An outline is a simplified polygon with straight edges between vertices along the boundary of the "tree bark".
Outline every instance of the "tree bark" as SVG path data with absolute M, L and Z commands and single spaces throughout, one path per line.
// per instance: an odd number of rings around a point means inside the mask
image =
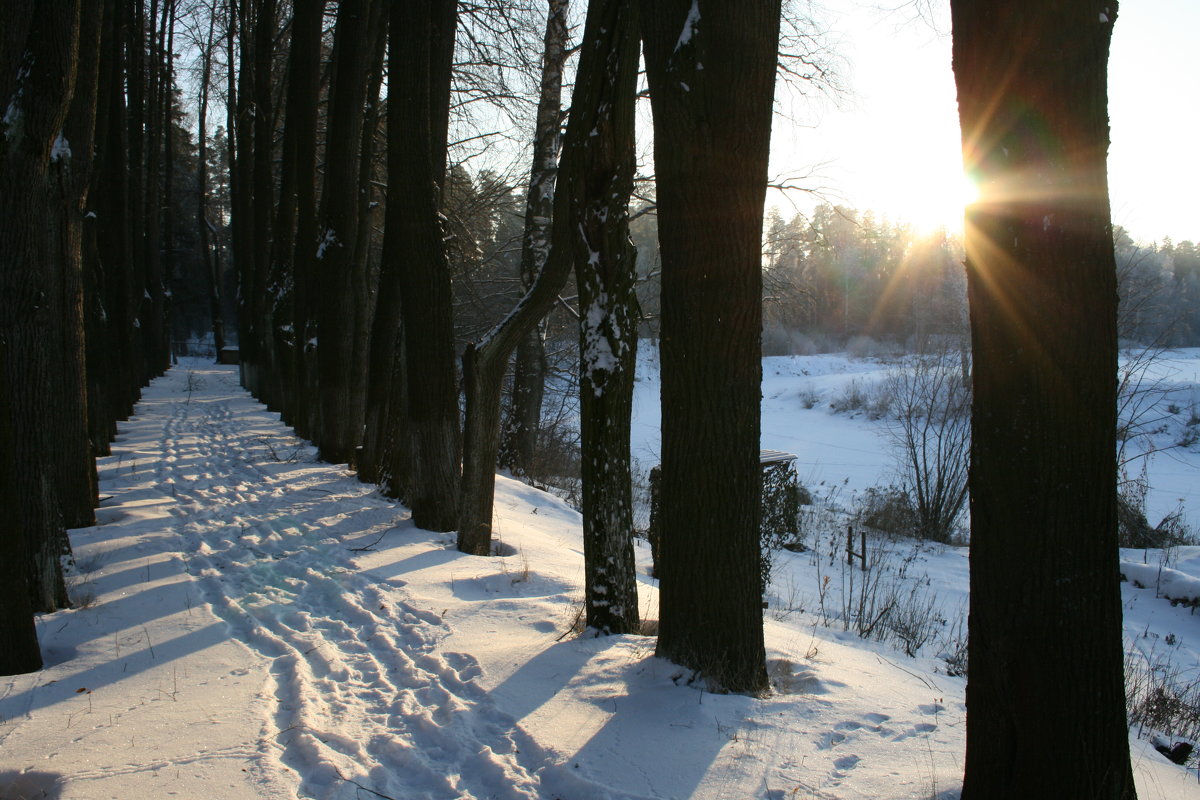
M 124 418 L 130 413 L 141 388 L 151 378 L 149 335 L 150 317 L 144 244 L 146 236 L 145 196 L 146 192 L 145 161 L 147 92 L 146 81 L 146 16 L 143 2 L 125 3 L 125 69 L 127 108 L 126 152 L 127 184 L 125 218 L 126 229 L 127 265 L 123 270 L 122 303 L 126 306 L 129 326 L 123 338 L 127 340 L 131 364 L 124 393 L 128 410 L 119 418 Z
M 362 432 L 352 424 L 351 401 L 354 345 L 353 272 L 354 245 L 358 235 L 359 215 L 358 159 L 371 48 L 362 45 L 369 40 L 370 0 L 346 0 L 339 5 L 333 55 L 333 82 L 330 105 L 324 189 L 322 193 L 317 258 L 317 284 L 321 299 L 317 314 L 318 336 L 317 360 L 321 411 L 321 421 L 317 442 L 323 459 L 332 463 L 350 463 Z
M 19 514 L 13 514 L 0 528 L 0 677 L 41 670 L 42 662 L 28 583 L 26 534 Z M 0 338 L 0 501 L 5 509 L 17 509 L 19 500 L 16 488 L 21 467 L 13 446 L 9 399 L 7 344 Z
M 144 299 L 141 329 L 145 337 L 147 360 L 147 379 L 161 374 L 170 365 L 169 329 L 166 323 L 166 301 L 162 254 L 162 208 L 163 204 L 162 169 L 164 154 L 164 107 L 167 92 L 164 59 L 168 0 L 164 0 L 162 22 L 159 26 L 157 0 L 152 0 L 150 10 L 150 44 L 148 58 L 144 55 L 148 82 L 144 112 L 145 129 L 144 152 L 144 208 L 139 210 L 146 231 L 142 241 L 145 270 Z
M 659 232 L 662 260 L 662 514 L 660 620 L 657 654 L 696 671 L 729 692 L 761 692 L 767 688 L 761 614 L 759 532 L 760 502 L 759 429 L 761 369 L 761 240 L 780 11 L 778 0 L 733 3 L 675 0 L 644 5 L 641 19 L 654 122 Z
M 283 221 L 276 235 L 281 245 L 290 248 L 292 267 L 292 323 L 295 336 L 291 363 L 295 372 L 285 383 L 294 397 L 293 422 L 299 434 L 311 438 L 315 430 L 315 411 L 320 405 L 314 401 L 314 359 L 308 343 L 315 334 L 315 313 L 313 309 L 317 240 L 317 219 L 316 166 L 318 112 L 320 96 L 321 39 L 325 0 L 300 0 L 293 4 L 294 12 L 291 49 L 289 53 L 287 109 L 284 138 L 285 169 L 292 171 L 295 208 L 294 227 Z M 291 202 L 290 190 L 279 203 Z
M 201 52 L 201 71 L 198 97 L 197 168 L 197 225 L 200 259 L 208 281 L 211 327 L 213 332 L 216 362 L 220 363 L 221 354 L 225 346 L 225 337 L 219 264 L 211 239 L 211 224 L 208 218 L 208 178 L 207 119 L 212 73 L 212 58 L 216 45 L 215 35 L 216 13 L 210 10 L 208 33 Z
M 54 396 L 53 372 L 59 368 L 61 338 L 46 335 L 61 328 L 62 314 L 58 226 L 45 224 L 59 215 L 61 199 L 57 162 L 70 157 L 62 132 L 74 88 L 78 48 L 80 6 L 78 0 L 61 0 L 52 4 L 43 3 L 30 19 L 25 38 L 18 44 L 19 31 L 5 37 L 3 63 L 16 66 L 16 74 L 7 78 L 10 94 L 0 102 L 7 110 L 0 125 L 0 339 L 8 347 L 4 383 L 11 442 L 3 457 L 14 462 L 4 468 L 5 477 L 16 477 L 11 490 L 16 500 L 11 507 L 26 538 L 26 566 L 31 604 L 36 611 L 52 611 L 68 605 L 59 557 L 69 552 L 56 481 L 54 434 L 63 405 Z
M 399 213 L 399 248 L 406 256 L 400 267 L 400 304 L 405 343 L 407 394 L 406 424 L 407 498 L 416 526 L 430 530 L 454 530 L 457 524 L 461 447 L 451 287 L 440 219 L 440 184 L 445 171 L 446 132 L 441 123 L 447 106 L 457 8 L 453 0 L 439 0 L 430 3 L 400 4 L 392 20 L 393 35 L 404 35 L 404 59 L 399 83 L 389 86 L 389 95 L 409 109 L 399 130 L 389 130 L 389 136 L 402 137 L 409 155 L 398 174 L 389 174 L 388 204 Z
M 351 421 L 355 431 L 362 431 L 364 427 L 370 371 L 371 330 L 373 322 L 379 281 L 373 275 L 371 254 L 374 237 L 374 205 L 375 187 L 376 137 L 379 132 L 381 119 L 380 96 L 384 72 L 389 20 L 382 2 L 372 5 L 370 29 L 374 32 L 369 71 L 364 121 L 361 137 L 358 180 L 359 190 L 359 222 L 352 261 L 353 329 L 353 345 L 350 405 Z M 352 466 L 359 467 L 357 458 Z
M 629 237 L 629 206 L 636 160 L 634 126 L 639 48 L 636 1 L 610 0 L 590 6 L 581 63 L 591 57 L 603 62 L 595 68 L 600 78 L 577 88 L 573 103 L 596 109 L 585 144 L 574 157 L 564 187 L 571 201 L 569 222 L 580 308 L 580 406 L 582 449 L 583 523 L 587 625 L 601 633 L 634 633 L 639 627 L 637 587 L 633 545 L 632 480 L 630 470 L 630 435 L 637 342 L 636 251 Z
M 1116 0 L 1062 0 L 1023 8 L 997 0 L 952 0 L 954 68 L 958 91 L 965 168 L 980 184 L 980 200 L 967 210 L 966 249 L 974 367 L 970 486 L 972 527 L 967 744 L 963 800 L 1022 797 L 1134 798 L 1125 714 L 1116 520 L 1116 276 L 1107 182 L 1107 61 Z
M 464 552 L 484 556 L 490 551 L 496 463 L 500 442 L 500 403 L 505 366 L 514 348 L 531 336 L 537 336 L 537 324 L 548 312 L 570 273 L 572 264 L 566 227 L 566 195 L 556 196 L 555 189 L 561 109 L 562 71 L 566 56 L 567 28 L 567 0 L 550 0 L 536 128 L 534 157 L 527 200 L 521 269 L 530 269 L 526 295 L 514 311 L 480 342 L 468 344 L 462 358 L 466 412 L 464 430 L 463 479 L 458 518 L 458 548 Z M 551 262 L 551 234 L 555 203 L 560 205 L 562 221 L 558 229 L 558 256 Z M 596 111 L 585 112 L 581 102 L 577 126 L 584 126 Z M 581 71 L 580 84 L 594 82 Z M 575 133 L 575 140 L 582 140 L 584 134 Z
M 84 304 L 83 239 L 84 227 L 95 224 L 88 216 L 88 189 L 92 170 L 102 9 L 100 2 L 82 3 L 77 61 L 77 77 L 69 111 L 62 130 L 59 157 L 51 159 L 52 176 L 56 189 L 56 213 L 48 221 L 54 229 L 55 247 L 48 268 L 56 271 L 60 323 L 45 334 L 52 336 L 57 352 L 51 374 L 51 411 L 56 422 L 52 427 L 54 470 L 63 522 L 67 529 L 94 525 L 98 493 L 96 467 L 88 433 L 88 414 Z
M 227 57 L 229 66 L 228 104 L 231 114 L 228 128 L 230 163 L 231 226 L 231 248 L 234 268 L 238 277 L 237 320 L 240 371 L 242 385 L 253 393 L 257 391 L 258 335 L 258 321 L 253 312 L 253 300 L 258 294 L 254 271 L 253 183 L 255 152 L 253 123 L 254 37 L 248 5 L 252 0 L 229 0 L 229 26 L 227 32 Z
M 114 301 L 112 284 L 116 282 L 115 266 L 122 261 L 110 257 L 110 242 L 119 241 L 124 227 L 124 217 L 121 212 L 125 169 L 109 162 L 122 160 L 115 151 L 124 124 L 123 77 L 121 70 L 121 22 L 115 0 L 104 0 L 97 67 L 97 89 L 93 157 L 88 203 L 94 218 L 84 224 L 83 254 L 88 436 L 93 456 L 110 455 L 110 440 L 115 434 L 117 396 L 123 383 L 121 375 L 126 361 L 115 337 L 118 302 Z

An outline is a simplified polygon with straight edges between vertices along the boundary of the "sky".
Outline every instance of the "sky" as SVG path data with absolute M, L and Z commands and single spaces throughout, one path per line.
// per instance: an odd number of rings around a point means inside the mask
M 969 190 L 962 176 L 956 98 L 951 63 L 949 5 L 947 0 L 932 0 L 931 17 L 919 17 L 901 0 L 883 0 L 879 3 L 844 0 L 816 8 L 841 62 L 838 66 L 845 92 L 837 102 L 779 93 L 772 154 L 772 177 L 804 175 L 803 185 L 824 190 L 830 200 L 912 223 L 921 228 L 961 228 L 961 207 Z M 1195 101 L 1200 75 L 1200 48 L 1194 38 L 1200 27 L 1200 0 L 1125 0 L 1120 6 L 1110 57 L 1110 109 L 1112 136 L 1109 165 L 1113 220 L 1140 241 L 1200 240 L 1200 163 L 1196 143 L 1200 136 L 1200 105 Z M 769 201 L 787 214 L 811 209 L 814 198 L 773 193 Z

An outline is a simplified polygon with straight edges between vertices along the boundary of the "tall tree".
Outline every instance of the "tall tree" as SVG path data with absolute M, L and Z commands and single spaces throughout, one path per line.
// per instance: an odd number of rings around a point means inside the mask
M 354 252 L 360 223 L 358 174 L 360 142 L 364 120 L 363 112 L 372 47 L 363 45 L 371 40 L 371 5 L 383 0 L 343 0 L 338 8 L 333 55 L 333 77 L 326 147 L 325 181 L 321 197 L 316 285 L 321 301 L 317 309 L 318 342 L 317 353 L 321 414 L 317 440 L 323 459 L 335 463 L 349 463 L 361 434 L 361 421 L 353 420 L 351 392 L 362 391 L 362 387 L 353 385 L 354 322 L 353 295 Z
M 19 674 L 39 670 L 42 664 L 29 588 L 25 532 L 19 514 L 0 527 L 0 676 Z M 0 500 L 8 510 L 17 508 L 18 459 L 13 448 L 12 421 L 8 399 L 7 342 L 0 338 Z
M 644 4 L 641 22 L 654 123 L 659 235 L 662 261 L 661 338 L 662 383 L 661 586 L 658 655 L 695 670 L 730 692 L 759 692 L 767 688 L 761 613 L 759 535 L 760 501 L 759 433 L 761 368 L 761 242 L 780 13 L 780 0 L 756 0 L 736 4 L 705 0 L 674 0 Z
M 1001 0 L 952 0 L 953 52 L 966 169 L 980 184 L 980 200 L 967 210 L 966 250 L 974 368 L 973 441 L 970 480 L 972 533 L 967 744 L 963 800 L 1023 797 L 1135 798 L 1124 706 L 1116 516 L 1116 276 L 1107 182 L 1107 59 L 1117 0 L 1059 0 L 1022 7 Z
M 42 666 L 28 581 L 29 563 L 25 524 L 28 515 L 21 506 L 20 475 L 29 468 L 20 462 L 13 429 L 22 423 L 12 415 L 12 388 L 8 352 L 21 319 L 8 310 L 0 312 L 0 389 L 0 501 L 17 513 L 0 528 L 0 642 L 0 676 L 34 671 Z M 24 139 L 30 132 L 19 117 L 6 114 L 0 125 L 0 284 L 4 289 L 3 302 L 5 306 L 15 298 L 10 292 L 21 276 L 11 273 L 12 268 L 28 267 L 36 245 L 29 238 L 37 227 L 36 207 L 15 204 L 27 198 L 26 189 L 11 180 L 44 168 L 36 142 Z M 26 0 L 6 8 L 6 24 L 0 35 L 0 100 L 11 110 L 15 94 L 29 90 L 29 75 L 25 73 L 28 56 L 28 41 L 36 3 Z M 57 111 L 59 124 L 66 111 L 65 100 Z M 42 130 L 53 129 L 55 117 Z M 25 110 L 18 104 L 16 111 L 19 115 Z
M 213 58 L 217 43 L 215 38 L 217 15 L 215 8 L 209 10 L 207 35 L 198 42 L 200 50 L 200 71 L 198 92 L 197 133 L 197 227 L 201 261 L 208 280 L 211 324 L 216 355 L 218 361 L 225 346 L 225 331 L 219 259 L 212 240 L 213 226 L 209 218 L 208 207 L 209 177 L 207 121 L 213 74 Z
M 76 63 L 77 75 L 71 105 L 62 129 L 57 157 L 51 159 L 51 170 L 56 191 L 56 213 L 46 221 L 53 232 L 54 246 L 49 264 L 57 296 L 50 301 L 58 308 L 58 323 L 43 334 L 51 338 L 57 351 L 50 377 L 52 413 L 57 421 L 51 433 L 56 481 L 64 526 L 70 528 L 94 525 L 98 493 L 94 455 L 89 441 L 84 307 L 83 228 L 95 224 L 89 214 L 88 191 L 92 169 L 95 132 L 98 69 L 103 6 L 99 1 L 81 4 L 81 20 Z
M 308 435 L 308 391 L 301 383 L 306 352 L 304 334 L 308 327 L 307 302 L 315 253 L 315 165 L 321 60 L 321 34 L 325 0 L 300 0 L 292 4 L 291 39 L 288 53 L 278 200 L 272 235 L 269 286 L 264 306 L 269 322 L 271 376 L 267 377 L 271 402 L 278 407 L 284 420 L 296 427 L 302 435 Z
M 1 470 L 5 479 L 13 479 L 14 512 L 18 517 L 17 529 L 25 532 L 29 587 L 33 609 L 51 611 L 68 604 L 59 558 L 69 550 L 56 482 L 53 432 L 58 426 L 63 408 L 53 395 L 52 375 L 63 355 L 47 332 L 60 330 L 63 320 L 56 226 L 44 224 L 56 217 L 63 199 L 56 180 L 61 160 L 72 156 L 62 133 L 75 85 L 80 17 L 80 0 L 60 0 L 52 4 L 41 4 L 36 14 L 14 13 L 15 28 L 5 27 L 0 54 L 4 70 L 0 102 L 7 110 L 0 124 L 0 338 L 7 348 L 6 373 L 0 387 L 6 391 L 10 445 L 0 457 L 13 460 Z
M 577 84 L 575 99 L 597 109 L 588 132 L 588 144 L 577 152 L 564 189 L 571 199 L 569 222 L 580 306 L 580 412 L 582 445 L 583 523 L 587 625 L 602 633 L 632 633 L 638 629 L 637 587 L 633 545 L 633 509 L 630 464 L 630 434 L 637 345 L 636 251 L 629 236 L 629 206 L 636 164 L 634 130 L 639 44 L 636 1 L 610 0 L 598 6 L 594 20 L 590 5 L 580 65 L 589 59 L 603 60 L 582 98 Z
M 545 37 L 533 159 L 527 196 L 522 251 L 522 273 L 530 275 L 526 294 L 514 310 L 482 340 L 467 344 L 463 356 L 463 378 L 466 407 L 464 427 L 463 478 L 458 521 L 458 548 L 464 552 L 485 556 L 490 550 L 497 452 L 502 448 L 499 413 L 504 373 L 510 354 L 531 336 L 538 338 L 537 325 L 550 309 L 569 275 L 572 264 L 566 220 L 568 193 L 556 193 L 563 68 L 566 57 L 568 0 L 550 0 Z M 576 91 L 580 98 L 573 116 L 575 133 L 569 135 L 574 150 L 588 146 L 590 123 L 599 113 L 598 97 L 602 96 L 603 58 L 594 55 L 577 75 Z M 559 209 L 559 249 L 551 263 L 551 233 L 556 204 Z M 594 87 L 592 102 L 584 102 L 582 86 Z M 538 375 L 536 389 L 540 396 L 542 378 Z M 596 49 L 608 53 L 605 41 Z
M 316 163 L 320 87 L 322 22 L 326 4 L 325 0 L 296 0 L 293 4 L 292 38 L 288 61 L 287 96 L 283 148 L 282 182 L 275 246 L 289 249 L 292 276 L 291 317 L 294 339 L 294 350 L 289 361 L 295 373 L 283 378 L 293 397 L 292 422 L 303 436 L 311 436 L 314 430 L 314 410 L 315 364 L 309 343 L 315 330 L 315 293 L 317 237 L 317 190 Z M 282 252 L 279 259 L 288 260 L 288 252 Z
M 389 83 L 390 102 L 401 101 L 407 110 L 401 130 L 389 130 L 389 136 L 403 137 L 409 154 L 399 174 L 389 174 L 388 206 L 399 205 L 399 248 L 406 256 L 400 267 L 400 298 L 406 362 L 407 400 L 406 417 L 407 499 L 417 526 L 432 530 L 454 530 L 457 524 L 461 444 L 451 288 L 439 210 L 440 188 L 445 170 L 446 144 L 445 111 L 448 106 L 457 6 L 454 0 L 435 0 L 425 3 L 400 3 L 392 22 L 393 35 L 403 37 L 405 66 L 396 85 Z
M 526 203 L 520 266 L 523 286 L 528 290 L 539 274 L 549 255 L 562 114 L 561 97 L 563 70 L 567 55 L 567 0 L 549 0 L 549 5 L 543 51 L 543 66 L 534 139 L 533 163 Z M 547 365 L 544 336 L 544 322 L 540 321 L 522 335 L 516 347 L 508 416 L 502 433 L 499 454 L 499 465 L 519 474 L 528 474 L 533 462 L 542 406 Z
M 404 247 L 400 231 L 405 213 L 400 204 L 392 205 L 391 183 L 403 173 L 405 161 L 410 157 L 407 138 L 398 133 L 404 130 L 409 109 L 392 94 L 391 87 L 401 85 L 403 72 L 411 68 L 405 56 L 406 44 L 398 26 L 408 21 L 401 3 L 393 3 L 389 10 L 389 25 L 393 32 L 388 38 L 388 82 L 386 161 L 389 182 L 388 203 L 385 210 L 385 230 L 376 301 L 367 356 L 368 384 L 364 417 L 365 423 L 362 450 L 357 468 L 361 481 L 380 484 L 384 492 L 393 497 L 402 497 L 407 487 L 407 467 L 403 454 L 407 393 L 403 331 L 401 323 L 401 275 Z

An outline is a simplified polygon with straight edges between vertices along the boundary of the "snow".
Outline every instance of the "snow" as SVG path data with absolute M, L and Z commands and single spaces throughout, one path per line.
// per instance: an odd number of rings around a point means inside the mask
M 810 540 L 808 553 L 781 553 L 763 620 L 774 693 L 762 698 L 711 694 L 687 683 L 684 671 L 653 656 L 654 639 L 641 636 L 581 637 L 571 632 L 584 593 L 580 515 L 549 494 L 498 475 L 494 524 L 506 556 L 479 558 L 456 553 L 453 536 L 415 529 L 407 512 L 341 467 L 316 462 L 315 451 L 237 387 L 237 368 L 186 359 L 151 385 L 100 467 L 102 502 L 96 527 L 71 531 L 77 560 L 69 583 L 78 607 L 38 618 L 46 669 L 0 680 L 0 796 L 246 798 L 715 798 L 956 798 L 961 784 L 965 735 L 964 678 L 950 676 L 932 645 L 911 659 L 891 645 L 863 641 L 817 608 L 837 606 L 852 575 L 833 543 Z M 838 355 L 764 360 L 764 446 L 798 454 L 804 482 L 859 493 L 886 472 L 878 423 L 801 405 L 800 389 L 826 395 L 850 380 L 867 380 L 885 366 Z M 1135 648 L 1167 640 L 1176 666 L 1193 672 L 1200 664 L 1200 630 L 1190 611 L 1125 582 L 1126 633 Z M 966 550 L 881 540 L 868 546 L 930 592 L 949 619 L 966 603 Z M 1166 761 L 1143 739 L 1130 740 L 1142 800 L 1200 798 L 1196 776 Z M 651 345 L 639 373 L 635 451 L 645 461 L 655 452 L 658 384 Z M 1184 584 L 1200 580 L 1200 548 L 1180 548 L 1163 574 Z M 646 575 L 650 552 L 639 544 L 639 603 L 643 619 L 657 618 L 657 584 Z M 1156 551 L 1123 551 L 1123 563 L 1158 565 Z M 821 601 L 819 575 L 832 578 Z
M 72 154 L 69 143 L 60 130 L 52 147 L 50 158 L 52 162 L 60 162 L 65 160 L 69 161 Z
M 677 52 L 692 41 L 700 20 L 699 0 L 693 0 L 673 53 Z
M 339 244 L 335 231 L 331 228 L 327 228 L 318 246 L 316 257 L 318 260 L 322 260 L 326 251 L 328 248 Z
M 1166 566 L 1160 562 L 1150 563 L 1124 560 L 1121 564 L 1122 577 L 1134 584 L 1136 588 L 1153 589 L 1157 596 L 1175 603 L 1180 603 L 1192 606 L 1200 605 L 1200 579 L 1181 571 Z
M 604 377 L 595 373 L 614 372 L 619 366 L 619 360 L 613 352 L 608 338 L 605 334 L 603 328 L 605 321 L 609 316 L 607 295 L 601 292 L 589 306 L 583 317 L 582 353 L 581 359 L 584 370 L 592 377 L 594 394 L 597 398 L 603 396 L 604 388 Z

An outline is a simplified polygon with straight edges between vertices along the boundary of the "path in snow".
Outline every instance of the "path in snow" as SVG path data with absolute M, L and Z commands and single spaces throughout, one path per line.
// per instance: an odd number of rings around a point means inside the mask
M 437 650 L 445 631 L 439 617 L 406 604 L 402 589 L 377 586 L 357 574 L 346 541 L 372 525 L 390 527 L 399 510 L 341 468 L 315 462 L 313 452 L 237 386 L 235 371 L 200 366 L 172 371 L 152 388 L 191 392 L 187 401 L 147 402 L 138 406 L 137 428 L 161 427 L 161 455 L 141 442 L 138 456 L 158 457 L 157 486 L 178 501 L 172 510 L 188 572 L 199 585 L 204 600 L 229 627 L 231 635 L 270 661 L 269 705 L 264 722 L 264 769 L 279 763 L 299 775 L 301 797 L 358 797 L 361 787 L 396 798 L 537 798 L 535 770 L 539 750 L 472 680 L 480 673 L 473 657 Z

